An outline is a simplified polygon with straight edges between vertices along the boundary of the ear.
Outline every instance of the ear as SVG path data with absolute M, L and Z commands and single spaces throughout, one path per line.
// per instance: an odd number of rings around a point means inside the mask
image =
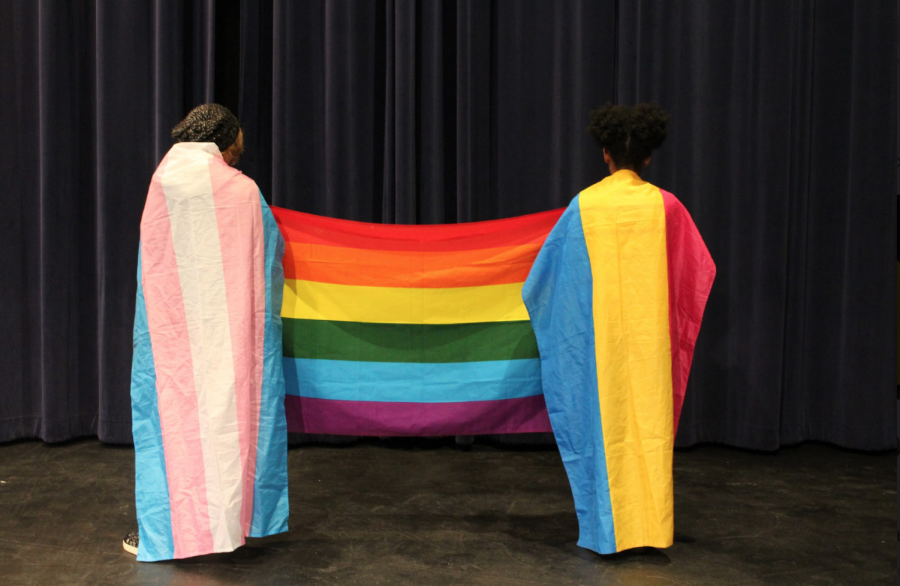
M 605 163 L 609 164 L 612 160 L 608 150 L 605 147 L 601 150 L 603 151 L 604 159 Z
M 651 155 L 644 160 L 643 166 L 646 167 L 650 164 L 652 157 L 652 155 Z

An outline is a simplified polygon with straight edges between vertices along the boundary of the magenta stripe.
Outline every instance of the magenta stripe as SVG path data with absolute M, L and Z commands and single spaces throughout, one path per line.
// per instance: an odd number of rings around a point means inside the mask
M 716 273 L 716 268 L 702 239 L 688 212 L 674 195 L 664 190 L 660 190 L 665 205 L 670 334 L 672 361 L 674 431 L 677 432 L 696 341 L 699 333 L 705 308 Z
M 344 435 L 434 436 L 542 432 L 550 432 L 551 428 L 543 395 L 503 400 L 448 403 L 418 403 L 346 401 L 300 397 L 288 395 L 285 403 L 289 432 Z
M 231 167 L 221 157 L 210 157 L 209 168 L 221 249 L 234 369 L 237 418 L 240 452 L 242 498 L 240 516 L 243 535 L 249 535 L 253 507 L 262 377 L 263 351 L 265 324 L 265 253 L 263 239 L 261 209 L 258 189 L 253 182 Z

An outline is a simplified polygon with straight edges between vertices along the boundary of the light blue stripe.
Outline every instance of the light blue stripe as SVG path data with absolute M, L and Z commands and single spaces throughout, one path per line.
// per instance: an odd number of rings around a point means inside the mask
M 350 401 L 441 403 L 496 400 L 528 397 L 541 394 L 540 359 L 454 363 L 390 363 L 284 358 L 284 367 L 288 394 L 311 398 Z
M 270 209 L 260 193 L 263 223 L 265 252 L 265 279 L 266 315 L 264 339 L 264 359 L 252 522 L 250 530 L 250 537 L 260 537 L 288 531 L 287 521 L 289 512 L 287 474 L 287 429 L 284 403 L 285 383 L 282 365 L 282 330 L 281 311 L 284 280 L 282 262 L 284 251 L 284 242 Z
M 603 554 L 617 552 L 599 402 L 593 322 L 593 278 L 583 230 L 579 200 L 576 196 L 542 246 L 523 288 L 523 299 L 529 312 L 541 357 L 544 395 L 555 437 L 571 484 L 580 531 L 578 545 Z
M 135 456 L 135 485 L 136 507 L 140 538 L 137 560 L 142 561 L 155 561 L 172 559 L 174 555 L 171 516 L 165 458 L 158 406 L 155 369 L 142 284 L 140 251 L 139 249 L 136 308 L 133 337 L 133 358 L 131 382 L 131 391 Z

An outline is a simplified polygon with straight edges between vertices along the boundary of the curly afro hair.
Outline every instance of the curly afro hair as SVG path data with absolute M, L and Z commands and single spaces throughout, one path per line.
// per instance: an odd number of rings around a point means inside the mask
M 655 103 L 646 103 L 633 106 L 624 106 L 608 103 L 603 106 L 590 112 L 590 123 L 587 130 L 600 147 L 606 149 L 617 167 L 632 169 L 639 173 L 644 166 L 644 162 L 665 140 L 667 135 L 666 126 L 670 116 Z

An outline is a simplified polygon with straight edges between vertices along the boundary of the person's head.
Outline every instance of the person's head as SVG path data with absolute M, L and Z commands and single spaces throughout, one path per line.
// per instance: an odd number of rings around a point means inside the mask
M 666 139 L 666 127 L 669 115 L 655 103 L 646 103 L 633 106 L 607 104 L 590 112 L 590 123 L 587 130 L 603 150 L 605 162 L 609 165 L 611 174 L 625 168 L 639 173 L 650 163 L 653 150 L 659 147 Z
M 199 105 L 195 108 L 180 122 L 172 130 L 172 137 L 178 142 L 211 142 L 216 144 L 222 154 L 224 160 L 231 166 L 236 165 L 243 151 L 243 135 L 237 119 L 226 107 L 213 103 Z

